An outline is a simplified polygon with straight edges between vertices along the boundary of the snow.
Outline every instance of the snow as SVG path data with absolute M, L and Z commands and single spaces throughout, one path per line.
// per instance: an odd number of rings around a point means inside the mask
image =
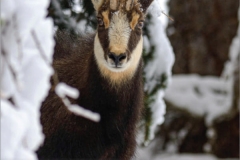
M 59 83 L 56 87 L 55 91 L 58 96 L 62 98 L 66 98 L 64 97 L 68 96 L 75 99 L 79 97 L 79 93 L 78 90 L 69 86 L 64 83 L 60 82 L 62 83 Z
M 83 12 L 83 9 L 81 5 L 80 4 L 80 0 L 73 0 L 73 11 L 77 13 Z
M 146 147 L 138 146 L 136 151 L 135 158 L 137 160 L 220 160 L 219 158 L 218 158 L 211 154 L 205 153 L 200 154 L 188 153 L 176 153 L 176 149 L 177 145 L 173 143 L 173 142 L 169 144 L 167 151 L 165 151 L 157 150 L 157 144 L 162 145 L 158 143 L 160 142 L 158 141 L 151 141 L 151 143 Z M 238 158 L 223 158 L 222 160 L 238 160 Z M 209 147 L 212 147 L 208 144 L 205 145 L 206 149 L 209 149 Z
M 231 106 L 231 98 L 229 95 L 228 87 L 229 89 L 229 83 L 223 79 L 217 77 L 209 76 L 202 77 L 198 75 L 174 75 L 172 80 L 172 84 L 167 88 L 165 98 L 170 103 L 179 108 L 187 111 L 194 115 L 199 116 L 203 116 L 206 118 L 206 122 L 209 126 L 215 118 L 223 114 L 228 112 Z
M 150 43 L 155 46 L 155 53 L 153 59 L 150 63 L 146 65 L 144 70 L 146 74 L 147 81 L 146 88 L 150 91 L 156 86 L 157 80 L 164 73 L 168 75 L 166 76 L 171 76 L 171 71 L 174 61 L 174 57 L 173 50 L 170 43 L 168 38 L 167 37 L 161 22 L 158 17 L 152 17 L 152 25 L 149 25 L 149 33 L 151 38 Z
M 162 13 L 162 9 L 161 6 L 162 8 L 161 4 L 161 0 L 154 0 L 150 6 L 149 6 L 148 10 L 152 15 L 156 17 L 160 17 Z
M 147 147 L 142 147 L 138 146 L 135 157 L 136 160 L 220 160 L 219 158 L 218 158 L 211 154 L 196 154 L 186 153 L 182 154 L 178 153 L 160 153 L 162 152 L 157 153 L 156 150 L 154 153 L 154 149 L 152 147 L 156 144 L 152 145 L 153 142 L 151 142 L 151 144 Z M 238 160 L 238 158 L 223 158 L 222 160 Z
M 53 72 L 51 66 L 54 43 L 53 36 L 53 25 L 52 20 L 45 18 L 47 14 L 47 8 L 49 4 L 49 0 L 34 1 L 22 0 L 24 1 L 12 0 L 2 0 L 1 3 L 1 83 L 1 90 L 0 94 L 1 102 L 1 159 L 37 159 L 35 152 L 42 142 L 44 137 L 42 133 L 42 129 L 40 123 L 40 115 L 39 111 L 41 104 L 48 92 L 50 85 L 49 81 L 50 77 Z
M 240 50 L 240 26 L 239 24 L 237 34 L 234 38 L 230 47 L 229 52 L 229 62 L 228 60 L 225 64 L 225 67 L 223 71 L 222 76 L 224 78 L 228 81 L 230 82 L 229 90 L 231 91 L 231 94 L 233 93 L 234 73 L 238 66 L 239 67 Z M 240 8 L 239 6 L 238 15 L 238 19 L 240 23 Z M 239 97 L 239 103 L 237 104 L 240 104 L 240 99 Z M 237 107 L 240 109 L 240 106 Z M 233 95 L 230 95 L 232 97 Z M 240 69 L 238 68 L 238 70 Z
M 76 24 L 76 28 L 79 33 L 93 33 L 94 31 L 94 30 L 91 26 L 87 25 L 87 20 L 83 19 L 81 20 Z
M 148 10 L 149 10 L 152 15 L 156 17 L 160 17 L 159 18 L 162 23 L 164 29 L 166 29 L 166 26 L 167 28 L 169 18 L 165 15 L 162 13 L 168 14 L 169 10 L 168 6 L 167 5 L 167 4 L 169 0 L 154 0 Z
M 200 76 L 195 74 L 185 75 L 174 75 L 171 80 L 166 90 L 164 99 L 174 106 L 191 114 L 195 116 L 205 117 L 206 126 L 210 126 L 207 131 L 207 136 L 210 141 L 204 145 L 205 152 L 211 152 L 212 148 L 211 143 L 211 139 L 215 137 L 215 131 L 211 127 L 214 120 L 222 115 L 228 113 L 231 108 L 232 99 L 233 79 L 233 75 L 238 63 L 237 58 L 240 54 L 240 26 L 239 24 L 237 36 L 233 40 L 229 52 L 229 60 L 226 64 L 223 72 L 221 77 L 207 76 Z M 153 160 L 157 159 L 170 160 L 180 159 L 187 160 L 216 160 L 217 158 L 210 154 L 177 154 L 177 144 L 174 143 L 174 141 L 168 144 L 165 151 L 158 150 L 159 152 L 156 151 L 157 142 L 160 143 L 160 142 L 152 140 L 146 148 L 138 147 L 136 155 L 136 159 L 141 160 L 149 159 Z M 152 64 L 153 68 L 152 72 L 154 72 L 154 66 L 157 70 L 157 65 L 158 65 L 160 69 L 158 74 L 165 70 L 168 65 L 163 65 L 161 59 L 159 59 L 157 64 Z M 164 48 L 167 46 L 161 46 L 162 39 L 157 36 L 157 34 L 159 31 L 159 27 L 154 29 L 155 40 L 160 47 L 159 48 Z M 144 36 L 144 46 L 147 51 L 149 51 L 151 42 Z M 147 89 L 151 89 L 154 85 L 153 78 L 148 75 L 150 81 L 147 85 Z M 177 137 L 185 137 L 187 133 L 187 129 L 182 129 Z M 164 109 L 165 105 L 163 104 L 158 106 L 163 108 L 162 113 L 158 113 L 159 115 L 159 121 L 164 114 Z M 160 9 L 166 7 L 165 4 L 167 4 L 168 0 L 161 2 Z M 165 28 L 166 23 L 162 20 L 161 20 L 163 28 Z M 161 10 L 167 14 L 168 8 Z M 153 113 L 157 113 L 156 108 L 154 109 L 152 108 Z M 240 7 L 238 13 L 240 22 Z M 164 92 L 160 90 L 159 92 L 164 95 Z M 174 32 L 174 28 L 171 28 L 171 32 Z M 159 102 L 163 99 L 159 96 Z M 153 16 L 153 18 L 157 19 L 158 13 L 157 16 Z M 159 21 L 154 20 L 154 24 Z M 150 68 L 145 71 L 149 71 L 151 67 L 147 66 Z M 159 18 L 166 17 L 164 16 L 160 16 Z M 155 75 L 150 72 L 148 74 Z M 143 136 L 141 132 L 140 137 Z M 171 135 L 171 136 L 175 136 L 177 135 Z M 155 11 L 152 13 L 156 13 Z M 156 40 L 158 37 L 158 41 Z M 168 52 L 164 52 L 167 54 Z M 164 59 L 165 57 L 161 57 Z
M 205 155 L 197 154 L 199 155 L 189 154 L 179 154 L 175 155 L 163 155 L 160 157 L 158 157 L 159 159 L 164 160 L 177 160 L 175 159 L 180 160 L 217 160 L 217 158 L 212 155 Z
M 99 122 L 100 120 L 100 115 L 97 113 L 92 112 L 89 110 L 84 109 L 84 108 L 77 105 L 71 105 L 69 106 L 69 105 L 67 106 L 69 110 L 77 115 L 84 117 L 91 120 L 95 122 Z
M 65 105 L 69 110 L 75 114 L 89 119 L 93 121 L 98 122 L 100 121 L 100 115 L 97 113 L 92 112 L 88 110 L 87 110 L 80 106 L 75 104 L 71 104 L 71 103 L 67 97 L 69 97 L 75 99 L 79 97 L 79 93 L 78 90 L 69 86 L 64 83 L 58 83 L 55 90 L 56 94 L 60 97 Z
M 211 152 L 212 148 L 212 145 L 209 143 L 205 143 L 203 147 L 204 152 L 208 153 Z
M 167 153 L 153 153 L 151 146 L 146 148 L 139 147 L 137 148 L 136 157 L 137 160 L 216 160 L 218 159 L 214 156 L 210 154 L 185 154 Z
M 171 79 L 171 71 L 174 61 L 174 55 L 173 50 L 165 32 L 164 27 L 159 17 L 159 12 L 161 15 L 161 9 L 159 3 L 159 1 L 154 1 L 151 5 L 149 9 L 152 15 L 153 15 L 151 19 L 150 25 L 148 26 L 150 38 L 152 39 L 148 40 L 147 37 L 144 37 L 144 46 L 146 50 L 149 50 L 150 46 L 150 44 L 154 46 L 155 46 L 154 55 L 153 53 L 153 58 L 150 63 L 145 64 L 145 66 L 144 71 L 146 80 L 144 88 L 146 92 L 151 93 L 154 88 L 159 82 L 162 75 L 165 74 L 167 77 L 167 86 Z M 164 93 L 164 89 L 159 89 L 152 99 L 156 100 L 151 104 L 152 118 L 152 123 L 150 127 L 150 133 L 149 140 L 152 140 L 154 137 L 155 131 L 158 125 L 162 124 L 164 120 L 165 108 L 166 108 L 165 103 L 163 100 Z M 146 145 L 150 142 L 146 140 L 145 145 Z M 141 135 L 138 136 L 141 137 Z

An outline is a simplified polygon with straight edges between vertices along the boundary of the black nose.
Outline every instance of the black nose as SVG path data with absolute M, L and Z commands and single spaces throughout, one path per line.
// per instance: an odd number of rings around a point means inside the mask
M 116 66 L 116 68 L 119 63 L 120 62 L 125 59 L 126 59 L 126 54 L 123 54 L 117 55 L 114 53 L 110 53 L 109 56 L 109 58 L 113 60 Z

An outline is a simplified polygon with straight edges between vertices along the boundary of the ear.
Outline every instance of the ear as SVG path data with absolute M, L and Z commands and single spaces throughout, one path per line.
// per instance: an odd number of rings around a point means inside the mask
M 147 10 L 150 5 L 153 1 L 154 0 L 140 0 L 140 2 L 142 6 L 143 11 L 145 14 Z
M 105 0 L 91 0 L 96 11 L 98 12 L 100 7 L 101 7 L 104 1 Z

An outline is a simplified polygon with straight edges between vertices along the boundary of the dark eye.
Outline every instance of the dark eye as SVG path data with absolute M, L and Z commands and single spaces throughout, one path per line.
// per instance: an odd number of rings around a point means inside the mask
M 98 24 L 99 26 L 103 26 L 104 24 L 103 20 L 101 20 L 103 19 L 99 17 L 97 18 Z
M 143 28 L 144 24 L 144 22 L 143 21 L 139 21 L 137 25 L 138 28 L 141 29 Z

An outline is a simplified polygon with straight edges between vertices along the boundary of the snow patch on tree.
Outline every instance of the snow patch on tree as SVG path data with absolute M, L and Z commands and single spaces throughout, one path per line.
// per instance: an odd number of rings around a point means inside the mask
M 232 84 L 225 80 L 225 79 L 212 76 L 207 76 L 203 77 L 198 75 L 190 75 L 175 75 L 172 80 L 172 84 L 166 91 L 165 99 L 173 105 L 192 114 L 196 116 L 205 117 L 206 123 L 211 126 L 213 120 L 223 114 L 228 112 L 231 106 L 232 99 L 231 98 L 231 93 L 232 93 L 230 89 Z
M 144 64 L 145 66 L 144 70 L 145 80 L 145 84 L 144 89 L 148 96 L 150 95 L 147 106 L 149 105 L 150 107 L 148 112 L 151 114 L 149 122 L 145 122 L 149 127 L 149 132 L 147 127 L 145 127 L 145 133 L 144 144 L 147 145 L 154 137 L 155 132 L 158 125 L 162 124 L 164 121 L 164 115 L 166 111 L 166 107 L 165 103 L 163 99 L 165 89 L 168 85 L 170 83 L 171 79 L 172 72 L 171 72 L 174 61 L 174 55 L 172 47 L 169 40 L 166 35 L 165 28 L 163 24 L 167 21 L 162 22 L 159 17 L 162 13 L 162 9 L 161 9 L 159 1 L 154 1 L 151 5 L 149 9 L 151 16 L 150 21 L 148 25 L 149 37 L 144 36 L 144 48 L 148 53 L 151 47 L 150 45 L 154 46 L 153 53 L 150 53 L 152 56 L 148 62 Z M 143 135 L 139 134 L 140 139 L 142 139 Z
M 158 19 L 160 19 L 165 30 L 166 26 L 167 28 L 169 18 L 165 15 L 163 15 L 163 13 L 167 14 L 169 11 L 168 5 L 167 4 L 169 0 L 154 0 L 148 10 L 149 10 L 152 15 L 159 17 Z

